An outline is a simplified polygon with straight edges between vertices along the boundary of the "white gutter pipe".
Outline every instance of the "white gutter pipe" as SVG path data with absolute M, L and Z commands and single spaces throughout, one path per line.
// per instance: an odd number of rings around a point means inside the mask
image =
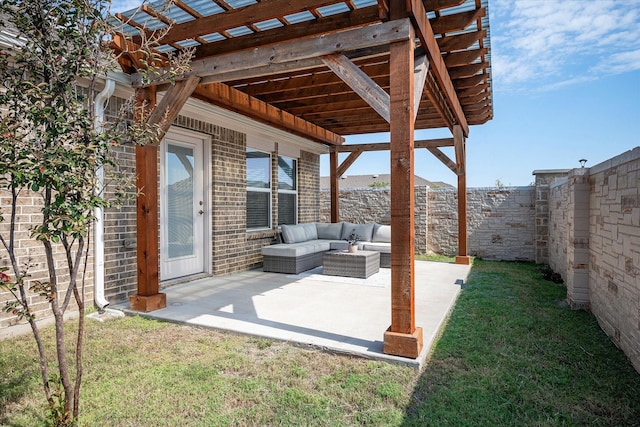
M 102 208 L 98 207 L 94 211 L 95 220 L 94 227 L 94 301 L 101 314 L 109 304 L 104 295 L 104 213 Z M 101 92 L 96 95 L 94 106 L 94 128 L 98 131 L 102 131 L 102 124 L 104 120 L 104 112 L 106 103 L 113 93 L 115 88 L 115 81 L 111 79 L 105 79 L 105 86 Z M 98 179 L 97 189 L 104 198 L 104 167 L 100 164 L 96 171 L 97 181 Z

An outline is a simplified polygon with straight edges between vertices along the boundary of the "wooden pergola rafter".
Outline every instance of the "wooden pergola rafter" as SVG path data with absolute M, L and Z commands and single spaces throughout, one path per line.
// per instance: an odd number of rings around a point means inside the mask
M 167 127 L 189 96 L 194 97 L 330 147 L 332 221 L 338 221 L 338 179 L 364 151 L 390 150 L 392 249 L 392 323 L 385 335 L 385 352 L 416 358 L 421 349 L 421 330 L 414 324 L 413 205 L 414 148 L 427 148 L 458 176 L 459 219 L 459 262 L 468 262 L 466 243 L 466 138 L 472 125 L 481 125 L 493 117 L 487 0 L 365 0 L 358 2 L 346 0 L 255 0 L 238 8 L 233 0 L 192 1 L 175 0 L 172 6 L 162 12 L 149 7 L 119 15 L 129 33 L 114 39 L 114 49 L 124 53 L 122 67 L 131 72 L 133 85 L 142 89 L 145 104 L 156 107 L 151 120 Z M 145 64 L 135 54 L 125 55 L 138 42 L 153 35 L 155 30 L 163 31 L 158 52 L 163 53 L 190 47 L 196 48 L 190 70 L 171 84 L 160 76 L 144 83 L 137 70 Z M 141 299 L 140 309 L 153 308 L 157 302 L 157 243 L 150 235 L 138 237 L 139 291 L 132 303 Z M 139 185 L 147 195 L 156 191 L 155 147 L 143 147 L 139 157 Z M 139 198 L 138 227 L 146 231 L 157 226 L 157 200 Z M 390 143 L 343 145 L 345 135 L 390 132 Z M 448 128 L 454 137 L 439 140 L 414 141 L 415 129 Z M 455 147 L 455 159 L 450 159 L 439 148 L 445 146 Z M 166 91 L 160 104 L 155 105 L 155 93 Z M 339 152 L 351 153 L 340 165 L 338 159 Z

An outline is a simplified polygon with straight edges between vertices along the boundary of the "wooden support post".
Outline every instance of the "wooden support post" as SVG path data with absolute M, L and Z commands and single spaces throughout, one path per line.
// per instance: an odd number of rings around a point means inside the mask
M 392 229 L 391 256 L 391 325 L 384 334 L 384 353 L 413 358 L 419 357 L 423 346 L 422 329 L 415 326 L 415 282 L 414 259 L 414 111 L 414 39 L 413 32 L 409 40 L 390 44 L 390 146 L 391 156 L 391 225 Z M 392 18 L 397 18 L 407 14 L 402 1 L 390 2 Z
M 339 178 L 337 170 L 338 168 L 338 157 L 339 153 L 333 148 L 330 153 L 330 188 L 331 210 L 331 222 L 335 223 L 339 222 Z
M 453 131 L 455 152 L 456 152 L 457 173 L 458 183 L 457 187 L 458 197 L 458 254 L 456 257 L 456 264 L 462 264 L 466 265 L 470 264 L 470 258 L 468 254 L 467 210 L 466 166 L 466 150 L 464 134 L 461 126 L 455 125 Z
M 137 294 L 130 297 L 130 308 L 137 311 L 148 312 L 166 307 L 166 295 L 159 292 L 159 260 L 158 235 L 159 231 L 158 212 L 158 146 L 154 144 L 148 144 L 144 146 L 136 146 L 136 167 L 137 179 L 136 184 L 138 191 L 136 220 L 137 224 L 137 242 L 138 290 Z M 140 95 L 137 100 L 139 106 L 145 105 L 147 112 L 156 105 L 156 94 L 154 88 L 148 88 L 140 91 Z

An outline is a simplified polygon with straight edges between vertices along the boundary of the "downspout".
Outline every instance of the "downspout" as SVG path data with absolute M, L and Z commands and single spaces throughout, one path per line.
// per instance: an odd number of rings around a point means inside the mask
M 94 302 L 101 314 L 109 304 L 104 295 L 104 213 L 102 207 L 97 207 L 94 211 L 95 220 L 94 227 Z M 107 101 L 113 94 L 115 87 L 115 81 L 111 79 L 106 79 L 104 88 L 100 93 L 96 95 L 94 106 L 94 129 L 99 132 L 102 131 L 102 124 L 104 120 L 104 112 Z M 104 169 L 103 165 L 99 165 L 96 171 L 97 182 L 97 190 L 104 198 Z

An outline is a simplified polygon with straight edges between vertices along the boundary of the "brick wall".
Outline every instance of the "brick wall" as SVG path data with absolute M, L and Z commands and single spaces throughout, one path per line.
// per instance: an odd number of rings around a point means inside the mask
M 298 222 L 302 223 L 319 221 L 320 215 L 320 190 L 319 185 L 320 157 L 318 155 L 303 151 L 298 162 Z
M 274 242 L 277 226 L 277 151 L 272 152 L 272 211 L 273 225 L 272 230 L 246 232 L 246 164 L 245 160 L 246 142 L 245 134 L 192 118 L 180 115 L 175 119 L 174 126 L 202 133 L 211 136 L 211 192 L 212 232 L 210 249 L 212 256 L 211 269 L 214 275 L 222 275 L 257 267 L 262 263 L 261 248 Z M 135 218 L 137 214 L 134 199 L 119 209 L 110 209 L 105 216 L 105 296 L 112 302 L 124 300 L 137 292 L 136 237 Z M 298 162 L 299 174 L 298 209 L 299 222 L 317 221 L 319 198 L 319 155 L 302 151 Z M 135 170 L 135 150 L 130 146 L 118 154 L 124 170 Z
M 30 237 L 31 229 L 42 222 L 41 210 L 43 203 L 42 196 L 38 193 L 27 191 L 21 191 L 16 203 L 15 236 L 14 244 L 17 264 L 22 269 L 28 265 L 28 272 L 30 276 L 27 280 L 27 289 L 33 281 L 49 282 L 49 276 L 42 243 L 37 241 Z M 30 330 L 22 328 L 27 322 L 23 320 L 19 321 L 15 315 L 3 311 L 5 303 L 14 299 L 8 291 L 0 291 L 0 338 L 14 334 L 9 327 L 20 325 L 17 329 Z M 69 276 L 66 266 L 64 247 L 60 244 L 53 246 L 54 258 L 56 265 L 59 290 L 57 299 L 62 300 L 66 292 Z M 0 204 L 5 220 L 0 223 L 0 234 L 9 243 L 9 236 L 12 200 L 11 193 L 0 189 Z M 31 310 L 38 321 L 52 316 L 49 303 L 42 297 L 28 291 L 28 299 Z M 89 256 L 86 276 L 87 286 L 85 295 L 87 301 L 91 301 L 93 297 L 92 281 L 93 277 L 93 258 Z M 0 243 L 0 266 L 9 268 L 6 274 L 15 279 L 8 253 Z M 67 312 L 74 312 L 77 308 L 72 299 Z M 78 279 L 82 278 L 82 273 L 78 273 Z

